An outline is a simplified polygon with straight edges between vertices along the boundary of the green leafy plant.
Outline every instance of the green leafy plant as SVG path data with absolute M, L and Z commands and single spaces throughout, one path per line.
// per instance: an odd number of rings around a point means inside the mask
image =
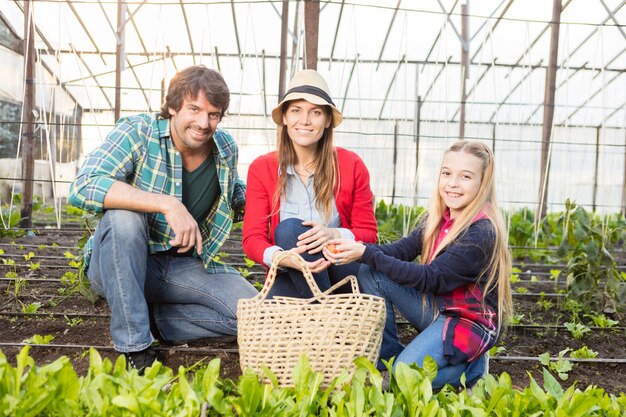
M 571 358 L 594 358 L 598 356 L 598 352 L 590 349 L 585 345 L 580 348 L 571 352 L 570 355 Z
M 604 314 L 600 313 L 601 314 L 586 314 L 585 316 L 591 319 L 595 325 L 596 326 L 601 328 L 604 329 L 615 327 L 619 322 L 615 320 L 613 320 L 609 318 Z
M 567 380 L 569 376 L 569 372 L 573 369 L 574 365 L 572 362 L 565 358 L 565 355 L 572 349 L 567 348 L 559 352 L 557 360 L 552 361 L 548 352 L 544 353 L 539 356 L 540 363 L 546 367 L 551 371 L 557 373 L 557 374 L 561 380 Z
M 31 338 L 23 340 L 23 343 L 29 344 L 40 345 L 46 345 L 50 343 L 55 337 L 52 335 L 48 335 L 42 336 L 38 334 L 34 334 Z
M 546 312 L 550 311 L 554 306 L 554 304 L 551 299 L 547 298 L 545 292 L 541 292 L 540 294 L 540 298 L 538 299 L 536 303 L 539 307 L 542 310 Z
M 567 199 L 564 213 L 563 228 L 563 237 L 556 253 L 568 262 L 562 274 L 566 276 L 567 296 L 596 311 L 615 313 L 617 305 L 626 303 L 626 286 L 617 268 L 615 259 L 611 253 L 616 236 L 623 236 L 623 231 L 612 230 L 605 221 L 591 215 L 580 206 Z
M 575 340 L 579 340 L 583 338 L 585 334 L 591 331 L 591 329 L 587 326 L 581 323 L 565 322 L 567 323 L 564 323 L 565 328 L 567 329 Z
M 35 302 L 27 304 L 20 302 L 21 307 L 20 308 L 23 313 L 34 313 L 38 311 L 42 306 L 42 302 Z
M 71 318 L 66 315 L 64 315 L 64 317 L 66 324 L 70 327 L 74 327 L 82 323 L 83 321 L 83 319 L 79 317 L 73 317 Z

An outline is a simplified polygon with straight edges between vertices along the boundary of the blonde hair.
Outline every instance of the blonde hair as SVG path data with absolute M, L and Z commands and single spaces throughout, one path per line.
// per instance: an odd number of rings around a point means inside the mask
M 316 199 L 316 207 L 322 216 L 326 225 L 330 222 L 332 215 L 332 205 L 335 190 L 338 186 L 339 180 L 336 152 L 333 143 L 333 119 L 331 107 L 323 105 L 324 112 L 331 122 L 325 130 L 317 144 L 316 156 L 314 162 L 314 176 L 313 187 Z M 292 141 L 289 136 L 285 124 L 278 126 L 277 135 L 277 149 L 279 168 L 278 184 L 272 202 L 272 212 L 276 212 L 281 197 L 286 194 L 287 174 L 286 170 L 288 166 L 295 166 L 298 161 Z M 292 101 L 282 103 L 282 114 Z
M 452 228 L 433 252 L 434 243 L 439 233 L 440 224 L 447 207 L 439 192 L 441 175 L 438 176 L 437 185 L 429 202 L 428 215 L 424 225 L 423 242 L 421 257 L 424 263 L 429 262 L 433 259 L 449 244 L 459 238 L 469 227 L 476 216 L 482 211 L 491 222 L 494 228 L 495 240 L 493 252 L 485 269 L 481 275 L 481 279 L 486 276 L 486 282 L 484 292 L 485 297 L 497 284 L 498 292 L 498 309 L 499 315 L 498 328 L 508 323 L 513 311 L 513 305 L 510 284 L 510 276 L 512 263 L 508 245 L 508 237 L 502 215 L 498 207 L 495 194 L 495 162 L 491 149 L 483 143 L 478 141 L 461 140 L 454 143 L 444 152 L 444 156 L 451 152 L 463 152 L 476 157 L 482 162 L 482 174 L 480 187 L 476 197 L 461 212 L 456 218 Z

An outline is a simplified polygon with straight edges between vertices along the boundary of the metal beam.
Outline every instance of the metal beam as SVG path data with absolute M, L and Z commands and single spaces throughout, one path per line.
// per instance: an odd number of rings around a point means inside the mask
M 289 4 L 289 0 L 283 0 L 282 6 L 281 25 L 281 37 L 280 56 L 279 69 L 278 102 L 281 100 L 285 93 L 286 80 L 287 58 L 287 38 L 288 26 Z
M 614 81 L 620 77 L 620 75 L 625 74 L 623 73 L 618 73 L 586 99 L 585 102 L 578 107 L 563 120 L 562 124 L 564 124 L 583 108 L 596 96 L 605 89 Z
M 429 60 L 432 53 L 447 24 L 450 15 L 456 6 L 459 0 L 455 0 L 455 2 L 452 6 L 450 12 L 446 12 L 447 16 L 446 23 L 443 24 L 433 42 L 426 57 L 425 61 Z M 422 67 L 422 73 L 425 67 L 425 66 Z
M 490 66 L 486 66 L 483 72 L 478 78 L 474 84 L 470 89 L 467 94 L 466 99 L 471 96 L 479 84 L 489 71 L 491 69 L 496 65 L 492 65 Z M 448 121 L 453 122 L 456 116 L 459 112 L 460 111 L 460 107 L 459 107 Z M 495 64 L 496 60 L 494 57 L 493 64 L 494 62 Z
M 388 38 L 392 27 L 394 22 L 397 15 L 398 10 L 402 0 L 398 0 L 398 2 L 395 8 L 392 18 L 390 22 L 382 45 L 381 48 L 378 59 L 378 63 L 376 67 L 376 71 L 378 70 L 382 57 Z
M 434 78 L 425 94 L 423 96 L 423 103 L 427 102 L 427 98 L 432 90 L 438 79 L 449 64 L 450 63 L 451 55 L 448 60 L 441 67 L 441 68 Z
M 33 191 L 34 185 L 34 170 L 35 122 L 34 111 L 36 107 L 35 92 L 35 50 L 34 46 L 35 30 L 33 11 L 34 0 L 26 0 L 24 3 L 24 67 L 25 82 L 24 90 L 21 133 L 22 161 L 22 197 L 20 226 L 24 228 L 30 228 L 32 224 Z
M 604 126 L 607 120 L 608 120 L 620 111 L 626 109 L 626 102 L 625 102 L 620 106 L 618 107 L 602 120 L 600 124 L 597 126 Z
M 617 60 L 620 56 L 626 52 L 626 48 L 624 48 L 605 64 L 604 63 L 604 67 L 603 71 L 597 70 L 597 73 L 591 78 L 594 79 L 598 76 L 604 71 L 613 71 L 607 67 Z M 623 67 L 622 70 L 620 71 L 623 71 Z
M 240 43 L 236 18 L 235 7 L 234 0 L 231 0 L 231 9 L 233 24 L 238 53 L 239 57 L 240 67 L 240 69 L 243 69 L 243 65 L 242 54 Z
M 524 51 L 513 65 L 511 71 L 507 74 L 506 74 L 504 78 L 508 78 L 511 73 L 513 69 L 519 67 L 521 62 L 530 50 L 541 38 L 549 29 L 551 23 L 548 23 L 531 43 Z M 565 10 L 568 5 L 573 1 L 571 0 L 567 0 L 567 2 L 562 6 L 561 10 Z
M 72 4 L 70 0 L 66 0 L 66 3 L 70 9 L 81 26 L 83 30 L 93 46 L 96 51 L 100 56 L 103 64 L 107 64 L 96 42 L 92 36 L 89 30 L 85 24 L 77 11 Z
M 596 26 L 594 30 L 589 33 L 587 37 L 580 42 L 572 51 L 568 51 L 568 55 L 566 59 L 569 59 L 577 53 L 582 47 L 586 43 L 597 33 L 600 26 Z M 616 8 L 613 12 L 609 11 L 609 15 L 599 25 L 604 25 L 611 19 L 612 13 L 617 12 L 626 2 L 622 2 L 622 4 Z
M 476 51 L 471 58 L 470 62 L 473 62 L 476 57 L 486 43 L 486 42 L 492 35 L 494 31 L 502 20 L 502 19 L 511 6 L 515 0 L 509 0 L 508 4 L 507 4 L 502 12 L 498 17 L 492 28 L 476 50 Z M 473 41 L 473 39 L 475 35 L 471 37 Z M 479 29 L 476 34 L 481 30 Z
M 464 139 L 465 121 L 465 109 L 467 97 L 466 84 L 469 77 L 469 67 L 468 63 L 469 53 L 469 39 L 468 35 L 469 31 L 468 10 L 467 4 L 461 4 L 462 16 L 462 30 L 461 73 L 461 98 L 459 124 L 459 139 Z
M 585 65 L 589 62 L 585 62 L 582 67 L 578 68 L 570 75 L 565 79 L 557 86 L 556 85 L 556 90 L 557 90 L 567 83 L 576 73 L 585 68 Z M 528 124 L 530 121 L 539 110 L 543 107 L 543 103 L 536 106 L 536 107 L 526 120 L 524 124 Z
M 341 111 L 343 112 L 344 107 L 346 102 L 350 84 L 358 61 L 359 54 L 357 53 L 354 61 L 349 75 L 348 78 L 344 92 L 343 99 L 341 105 Z
M 116 42 L 116 59 L 115 82 L 115 97 L 114 120 L 115 123 L 120 118 L 121 110 L 121 72 L 122 72 L 125 59 L 125 13 L 126 9 L 125 0 L 117 0 L 117 19 Z
M 337 38 L 342 16 L 345 3 L 345 0 L 342 0 L 341 2 L 339 14 L 337 21 L 337 23 L 335 29 L 335 33 L 333 37 L 333 43 L 331 48 L 329 65 L 329 69 L 330 69 L 336 45 Z
M 614 11 L 611 11 L 604 1 L 605 0 L 599 0 L 609 15 L 610 19 L 614 22 L 616 26 L 615 26 L 620 32 L 625 39 L 626 39 L 626 34 L 623 29 L 622 26 L 615 16 L 615 14 L 626 2 L 623 1 Z
M 392 88 L 396 78 L 399 70 L 401 66 L 404 62 L 405 55 L 403 55 L 403 56 L 398 62 L 397 68 L 396 69 L 390 82 L 381 106 L 381 109 L 379 115 L 379 120 L 382 116 L 382 114 L 386 103 L 390 92 Z
M 505 98 L 499 103 L 496 109 L 490 118 L 488 123 L 492 123 L 495 117 L 499 110 L 502 106 L 508 99 L 522 84 L 532 73 L 535 70 L 543 67 L 536 65 L 530 67 L 530 71 L 527 72 L 519 81 L 509 92 Z M 543 59 L 538 62 L 543 62 Z
M 40 30 L 37 26 L 35 26 L 35 30 L 37 34 L 50 52 L 55 50 L 45 36 Z M 21 10 L 24 15 L 24 9 L 21 3 L 17 1 L 15 1 L 16 6 Z
M 305 36 L 305 44 L 306 68 L 317 70 L 318 54 L 319 23 L 320 5 L 319 0 L 304 0 L 304 14 Z
M 262 92 L 263 106 L 264 116 L 268 116 L 267 105 L 267 98 L 266 77 L 266 68 L 265 51 L 263 48 L 262 53 Z
M 195 59 L 195 51 L 193 42 L 193 38 L 191 32 L 190 26 L 188 20 L 183 0 L 179 0 L 179 5 L 180 3 L 181 10 L 185 24 L 185 28 L 187 35 L 188 40 L 190 47 L 191 52 L 192 50 L 193 56 L 193 60 L 194 66 L 196 62 Z
M 540 219 L 544 218 L 547 212 L 547 205 L 549 184 L 551 137 L 554 114 L 557 69 L 560 23 L 562 8 L 561 0 L 553 0 L 552 16 L 550 25 L 551 29 L 549 60 L 549 67 L 546 75 L 544 101 L 544 108 L 542 128 L 542 145 L 540 167 L 539 200 L 538 214 L 536 221 L 538 226 Z
M 82 57 L 80 52 L 76 51 L 75 55 L 79 60 L 85 68 L 90 75 L 89 79 L 93 79 L 93 80 L 96 85 L 101 91 L 106 101 L 110 107 L 111 110 L 114 110 L 114 106 L 113 104 L 109 99 L 104 89 L 99 82 L 97 77 L 94 75 L 91 69 L 87 64 Z M 67 86 L 67 83 L 63 83 L 66 84 Z

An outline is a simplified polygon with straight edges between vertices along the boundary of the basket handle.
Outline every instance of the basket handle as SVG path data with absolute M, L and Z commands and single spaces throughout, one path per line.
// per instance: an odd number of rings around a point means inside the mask
M 302 256 L 292 251 L 289 250 L 278 253 L 274 258 L 265 283 L 258 296 L 262 301 L 266 298 L 275 281 L 277 273 L 278 265 L 282 259 L 289 258 L 293 259 L 297 263 L 298 263 L 306 281 L 313 294 L 313 299 L 319 299 L 326 295 L 330 294 L 338 288 L 350 282 L 353 293 L 359 293 L 356 277 L 352 275 L 346 277 L 327 290 L 323 292 L 320 290 L 312 275 L 312 273 L 306 262 L 302 257 Z

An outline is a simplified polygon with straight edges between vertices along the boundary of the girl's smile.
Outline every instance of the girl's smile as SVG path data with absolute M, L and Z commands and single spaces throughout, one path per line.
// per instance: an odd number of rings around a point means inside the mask
M 482 161 L 471 153 L 462 152 L 449 152 L 444 155 L 442 167 L 439 180 L 439 194 L 449 209 L 451 218 L 455 218 L 460 212 L 472 202 L 478 193 L 480 188 L 482 177 Z

